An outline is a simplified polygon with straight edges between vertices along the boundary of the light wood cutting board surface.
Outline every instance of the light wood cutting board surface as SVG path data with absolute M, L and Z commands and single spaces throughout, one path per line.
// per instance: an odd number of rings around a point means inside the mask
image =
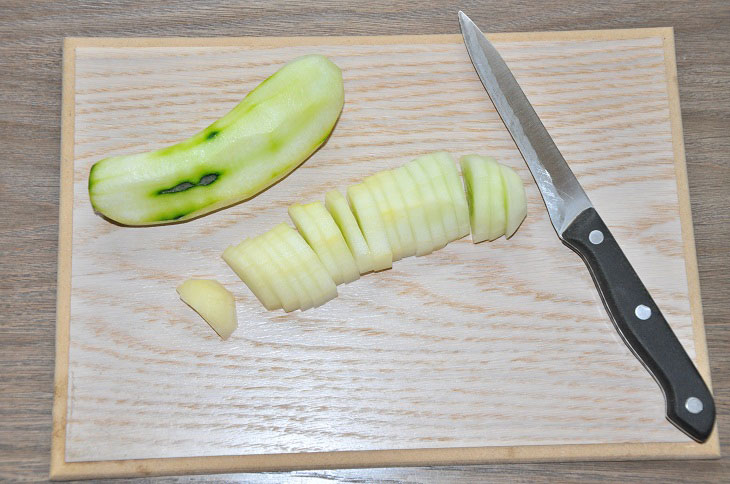
M 711 457 L 719 453 L 716 434 L 707 445 L 696 445 L 665 420 L 662 391 L 616 335 L 582 261 L 558 241 L 524 162 L 482 88 L 458 36 L 250 39 L 68 39 L 65 50 L 63 171 L 58 343 L 53 468 L 56 477 L 383 465 L 596 458 Z M 490 35 L 564 155 L 685 346 L 708 378 L 705 345 L 685 173 L 671 29 Z M 290 203 L 322 200 L 325 193 L 433 150 L 489 154 L 517 170 L 527 186 L 528 218 L 513 239 L 473 245 L 468 237 L 426 257 L 405 259 L 388 270 L 339 288 L 339 297 L 319 309 L 295 313 L 266 312 L 220 258 L 223 248 L 289 219 L 285 211 Z M 85 190 L 90 165 L 108 155 L 155 149 L 187 137 L 227 112 L 248 92 L 287 61 L 312 51 L 327 55 L 344 70 L 346 100 L 341 119 L 327 144 L 287 178 L 250 201 L 191 222 L 167 227 L 125 228 L 110 224 L 93 213 Z M 188 277 L 217 278 L 237 296 L 240 329 L 224 343 L 177 296 L 174 287 Z

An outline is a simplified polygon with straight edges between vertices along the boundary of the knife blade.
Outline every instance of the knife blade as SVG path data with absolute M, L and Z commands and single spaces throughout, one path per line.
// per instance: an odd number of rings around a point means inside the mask
M 459 10 L 459 21 L 466 48 L 477 74 L 524 159 L 541 193 L 551 221 L 560 240 L 580 256 L 588 268 L 609 316 L 624 342 L 654 378 L 664 393 L 667 419 L 694 440 L 704 443 L 709 437 L 715 424 L 715 404 L 710 390 L 606 225 L 598 214 L 582 187 L 499 53 L 467 15 Z

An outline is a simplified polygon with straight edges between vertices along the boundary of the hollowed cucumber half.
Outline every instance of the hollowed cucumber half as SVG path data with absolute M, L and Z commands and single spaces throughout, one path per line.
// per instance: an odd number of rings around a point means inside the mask
M 91 203 L 95 211 L 116 222 L 127 225 L 163 224 L 190 219 L 250 198 L 288 174 L 312 154 L 329 137 L 343 106 L 344 98 L 343 81 L 340 69 L 325 56 L 308 54 L 287 64 L 253 90 L 230 112 L 187 140 L 159 150 L 138 154 L 106 158 L 93 165 L 89 174 L 88 189 Z

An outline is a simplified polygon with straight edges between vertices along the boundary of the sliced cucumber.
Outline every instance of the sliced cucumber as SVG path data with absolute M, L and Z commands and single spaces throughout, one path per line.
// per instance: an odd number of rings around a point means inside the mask
M 515 233 L 525 218 L 527 213 L 526 195 L 524 185 L 518 174 L 511 168 L 501 164 L 500 167 L 503 183 L 505 196 L 506 216 L 506 229 L 505 234 L 508 239 Z
M 355 260 L 346 243 L 337 225 L 330 214 L 322 203 L 315 202 L 304 205 L 305 210 L 318 228 L 326 245 L 335 261 L 342 275 L 342 282 L 349 283 L 359 279 L 360 275 Z
M 419 164 L 427 175 L 431 183 L 438 201 L 441 213 L 442 220 L 447 238 L 447 243 L 458 238 L 458 227 L 455 210 L 445 181 L 438 163 L 433 155 L 429 154 L 420 157 L 413 161 Z
M 385 195 L 386 201 L 391 210 L 393 221 L 401 246 L 401 258 L 416 255 L 416 245 L 413 233 L 411 227 L 405 203 L 391 170 L 385 170 L 374 175 L 375 180 L 380 186 L 382 193 Z
M 273 287 L 281 302 L 283 309 L 287 312 L 291 312 L 299 308 L 300 304 L 298 292 L 292 280 L 292 276 L 286 265 L 281 259 L 272 246 L 270 231 L 256 237 L 251 248 L 251 257 L 260 262 L 262 270 L 270 274 L 269 278 Z
M 281 224 L 278 228 L 279 233 L 301 261 L 303 268 L 312 276 L 316 286 L 312 286 L 310 293 L 312 297 L 314 307 L 318 307 L 337 296 L 337 289 L 336 285 L 324 266 L 311 248 L 297 231 L 285 224 Z
M 248 287 L 267 310 L 274 310 L 282 307 L 281 302 L 272 287 L 266 272 L 261 267 L 259 261 L 254 261 L 250 259 L 248 252 L 253 243 L 253 239 L 247 239 L 235 246 L 228 247 L 223 253 L 222 258 Z
M 315 283 L 312 277 L 301 261 L 299 257 L 286 242 L 280 230 L 287 224 L 280 224 L 270 231 L 268 239 L 272 248 L 276 253 L 279 259 L 286 268 L 289 279 L 293 288 L 295 289 L 299 303 L 299 309 L 303 311 L 312 307 L 313 303 L 312 288 Z
M 383 221 L 386 233 L 392 253 L 392 259 L 394 262 L 401 259 L 403 255 L 402 247 L 395 223 L 395 215 L 386 198 L 381 186 L 377 181 L 375 175 L 365 178 L 364 183 L 376 204 L 378 210 Z
M 466 185 L 470 211 L 470 218 L 473 242 L 477 243 L 485 240 L 492 241 L 504 234 L 506 227 L 505 202 L 504 191 L 501 172 L 499 165 L 493 158 L 474 155 L 466 155 L 460 160 Z
M 442 216 L 442 211 L 438 199 L 428 176 L 418 163 L 409 162 L 401 168 L 405 168 L 414 181 L 420 193 L 431 233 L 431 238 L 433 242 L 433 250 L 437 250 L 442 248 L 449 242 L 446 233 Z
M 377 271 L 387 269 L 392 267 L 393 255 L 384 224 L 377 205 L 370 192 L 364 184 L 356 184 L 347 188 L 347 195 L 351 209 L 366 240 L 371 254 L 373 258 L 373 270 Z
M 317 255 L 337 285 L 345 281 L 342 272 L 328 246 L 317 225 L 303 205 L 295 204 L 288 207 L 288 212 L 297 229 Z
M 338 190 L 332 190 L 325 195 L 325 204 L 326 208 L 333 218 L 340 230 L 348 247 L 356 262 L 358 271 L 362 274 L 372 271 L 374 266 L 373 259 L 366 241 L 358 224 L 344 196 Z
M 323 55 L 308 55 L 290 62 L 248 94 L 243 101 L 227 114 L 202 131 L 180 143 L 152 152 L 107 158 L 95 164 L 89 174 L 88 187 L 91 204 L 96 211 L 121 224 L 134 225 L 160 224 L 190 219 L 249 198 L 281 179 L 311 155 L 329 136 L 341 111 L 344 100 L 343 80 L 340 69 Z
M 433 156 L 438 163 L 444 180 L 448 188 L 454 210 L 456 213 L 457 224 L 458 230 L 457 234 L 458 238 L 464 237 L 470 233 L 470 227 L 468 206 L 463 185 L 454 161 L 450 154 L 444 151 L 433 153 Z
M 388 172 L 393 178 L 395 183 L 398 188 L 403 199 L 414 238 L 415 246 L 415 255 L 420 256 L 430 254 L 433 249 L 433 243 L 423 201 L 420 193 L 415 183 L 406 170 L 399 168 Z
M 237 327 L 237 318 L 234 297 L 228 290 L 215 280 L 195 279 L 189 279 L 178 286 L 177 291 L 183 301 L 198 313 L 223 340 L 227 339 Z

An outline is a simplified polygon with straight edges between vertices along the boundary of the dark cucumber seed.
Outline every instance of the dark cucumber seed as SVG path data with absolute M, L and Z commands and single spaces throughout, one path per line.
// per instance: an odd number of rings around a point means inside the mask
M 219 175 L 218 173 L 210 173 L 212 174 L 207 174 L 201 177 L 198 183 L 192 183 L 188 181 L 182 182 L 175 186 L 171 188 L 159 191 L 158 193 L 159 195 L 179 193 L 188 190 L 197 186 L 207 186 L 213 183 L 218 179 Z
M 219 175 L 215 173 L 211 173 L 213 174 L 208 174 L 203 176 L 198 183 L 198 186 L 206 186 L 211 184 L 216 181 Z

